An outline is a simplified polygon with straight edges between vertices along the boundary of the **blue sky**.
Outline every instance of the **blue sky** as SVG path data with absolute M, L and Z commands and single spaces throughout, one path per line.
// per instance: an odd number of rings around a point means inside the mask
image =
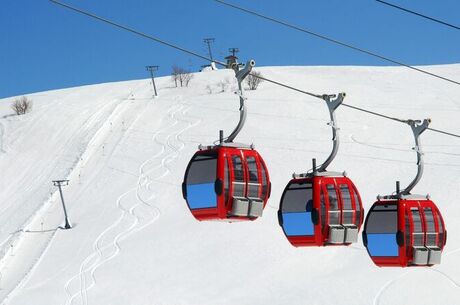
M 0 98 L 45 90 L 112 81 L 147 78 L 146 65 L 160 65 L 159 75 L 169 75 L 173 63 L 195 71 L 206 62 L 201 60 L 59 7 L 46 0 L 3 0 L 0 12 Z M 278 65 L 388 65 L 385 62 L 279 26 L 225 7 L 211 0 L 170 0 L 166 1 L 136 0 L 79 0 L 66 0 L 70 4 L 206 55 L 207 49 L 202 40 L 206 37 L 214 37 L 213 53 L 219 60 L 228 54 L 228 47 L 238 47 L 241 51 L 238 55 L 242 61 L 253 57 L 259 66 Z M 230 0 L 234 3 L 289 22 L 412 65 L 460 63 L 460 31 L 390 8 L 372 0 L 340 0 L 318 1 L 286 0 L 281 1 L 263 0 Z M 391 2 L 455 24 L 460 25 L 460 1 L 452 0 L 437 1 L 427 0 L 392 0 Z

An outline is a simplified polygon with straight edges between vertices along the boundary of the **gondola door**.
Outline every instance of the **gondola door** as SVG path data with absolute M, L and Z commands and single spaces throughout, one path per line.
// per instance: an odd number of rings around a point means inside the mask
M 357 197 L 356 192 L 350 180 L 342 178 L 338 178 L 336 181 L 341 198 L 342 208 L 342 224 L 345 230 L 344 243 L 346 244 L 353 243 L 357 242 L 358 237 L 358 233 L 361 222 L 360 216 L 361 208 L 360 202 Z
M 243 158 L 243 154 L 239 151 L 235 151 L 230 153 L 229 154 L 229 158 L 231 173 L 230 171 L 231 179 L 231 185 L 230 189 L 232 196 L 231 208 L 229 217 L 230 216 L 246 217 L 248 215 L 249 205 L 249 201 L 246 196 L 247 192 L 247 177 L 245 162 Z
M 264 207 L 263 192 L 263 177 L 262 179 L 263 174 L 262 165 L 260 159 L 258 155 L 255 151 L 251 150 L 244 150 L 243 153 L 247 170 L 247 199 L 249 200 L 249 204 L 248 217 L 258 217 L 262 216 L 263 211 Z
M 337 191 L 335 180 L 334 178 L 323 178 L 323 192 L 328 195 L 326 196 L 327 216 L 327 222 L 328 226 L 327 231 L 327 243 L 334 244 L 343 244 L 345 237 L 345 228 L 341 225 L 342 221 L 342 201 L 340 195 Z
M 430 251 L 429 255 L 428 264 L 430 265 L 435 264 L 439 264 L 441 261 L 441 256 L 442 250 L 445 244 L 445 234 L 443 221 L 440 215 L 440 213 L 436 206 L 433 203 L 432 206 L 423 208 L 423 213 L 425 218 L 426 230 L 426 234 L 425 238 L 426 242 L 426 246 Z
M 406 201 L 406 220 L 410 221 L 406 224 L 405 237 L 405 241 L 407 260 L 409 264 L 416 265 L 428 265 L 439 264 L 441 259 L 441 254 L 444 240 L 441 240 L 441 236 L 440 232 L 442 227 L 439 226 L 439 220 L 434 219 L 437 212 L 434 206 L 430 206 L 431 201 L 421 202 L 411 200 L 413 201 Z
M 414 201 L 406 204 L 406 212 L 409 220 L 409 224 L 410 232 L 405 231 L 406 239 L 411 242 L 406 245 L 407 256 L 412 258 L 412 264 L 419 265 L 426 265 L 428 260 L 428 250 L 425 246 L 425 238 L 424 229 L 425 225 L 418 201 Z

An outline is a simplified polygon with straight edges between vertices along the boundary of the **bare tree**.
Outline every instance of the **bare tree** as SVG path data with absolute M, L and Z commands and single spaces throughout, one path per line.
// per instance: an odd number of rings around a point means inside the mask
M 172 81 L 174 81 L 176 88 L 179 84 L 182 87 L 186 86 L 187 87 L 194 76 L 190 71 L 176 65 L 173 65 L 172 70 L 171 77 Z
M 27 98 L 28 97 L 23 96 L 23 97 L 16 99 L 15 99 L 11 105 L 11 107 L 15 112 L 18 115 L 22 115 L 30 111 L 32 107 L 32 101 Z
M 172 70 L 171 77 L 172 81 L 174 81 L 176 87 L 178 87 L 178 84 L 179 76 L 181 68 L 176 65 L 174 65 L 172 66 Z
M 188 87 L 190 82 L 193 79 L 194 75 L 189 71 L 187 69 L 183 75 L 183 78 L 184 84 L 187 88 Z
M 262 77 L 262 75 L 260 72 L 254 71 L 252 73 L 247 76 L 246 80 L 248 87 L 249 85 L 249 90 L 256 90 L 261 82 L 264 81 L 258 76 Z

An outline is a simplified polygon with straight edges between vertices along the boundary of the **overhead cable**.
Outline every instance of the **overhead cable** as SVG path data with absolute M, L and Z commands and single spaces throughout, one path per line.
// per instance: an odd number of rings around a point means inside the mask
M 88 16 L 122 29 L 141 36 L 148 39 L 152 40 L 178 50 L 189 54 L 208 61 L 213 61 L 207 57 L 173 44 L 166 41 L 150 35 L 144 33 L 112 21 L 83 10 L 55 0 L 49 0 L 52 2 L 59 5 Z M 223 62 L 214 61 L 216 63 L 225 66 Z
M 212 60 L 207 57 L 174 44 L 158 38 L 148 34 L 146 34 L 128 27 L 98 16 L 80 9 L 55 0 L 50 0 L 51 2 L 85 15 L 96 19 L 125 30 L 143 37 L 165 45 L 188 54 L 192 55 L 205 60 L 216 63 L 223 66 L 226 66 L 226 64 L 218 61 Z M 264 77 L 254 73 L 249 73 L 254 77 L 258 78 L 277 85 L 285 88 L 323 100 L 325 95 L 316 94 L 296 88 L 292 86 L 273 80 Z M 342 104 L 343 106 L 363 112 L 384 118 L 403 123 L 407 123 L 409 121 L 389 116 L 365 109 L 347 104 Z M 448 132 L 431 128 L 428 128 L 429 130 L 447 135 L 456 137 L 460 138 L 460 135 L 458 135 Z
M 431 128 L 427 128 L 428 130 L 439 133 L 446 135 L 455 137 L 460 138 L 460 135 L 455 134 L 448 132 L 437 129 Z
M 402 123 L 407 123 L 407 120 L 405 120 L 389 116 L 372 111 L 368 110 L 358 107 L 354 106 L 344 103 L 342 103 L 342 107 L 343 106 L 353 109 L 363 112 L 373 115 L 378 116 L 384 118 Z
M 388 62 L 399 65 L 430 76 L 458 85 L 460 85 L 460 82 L 442 76 L 410 65 L 370 51 L 364 49 L 326 36 L 321 34 L 316 33 L 312 31 L 289 23 L 266 15 L 261 14 L 255 11 L 232 4 L 222 0 L 213 0 L 216 2 L 221 4 L 241 11 L 261 18 L 284 26 L 319 38 L 344 47 L 375 57 Z
M 410 13 L 423 18 L 427 19 L 446 26 L 459 30 L 460 30 L 460 27 L 457 26 L 432 17 L 410 10 L 394 4 L 380 0 L 376 0 L 376 1 L 391 7 Z

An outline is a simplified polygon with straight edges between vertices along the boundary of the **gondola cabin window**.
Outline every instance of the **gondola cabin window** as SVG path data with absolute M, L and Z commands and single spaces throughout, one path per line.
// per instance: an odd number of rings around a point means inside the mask
M 396 237 L 398 229 L 398 208 L 396 204 L 392 204 L 390 205 L 380 205 L 375 207 L 368 216 L 368 221 L 367 219 L 365 230 L 367 238 L 367 248 L 371 256 L 398 256 L 398 252 L 399 250 Z
M 411 214 L 413 222 L 413 246 L 416 247 L 420 247 L 424 246 L 424 233 L 422 227 L 422 225 L 421 216 L 418 208 L 411 208 Z
M 292 183 L 286 191 L 284 195 L 282 208 L 283 228 L 287 236 L 297 236 L 314 235 L 314 225 L 312 221 L 313 195 L 313 188 L 311 183 Z
M 436 231 L 434 218 L 433 213 L 431 208 L 424 208 L 423 211 L 424 211 L 426 228 L 426 246 L 428 247 L 432 247 L 437 246 L 437 235 L 438 235 Z
M 257 165 L 255 157 L 251 156 L 247 156 L 246 160 L 248 167 L 249 178 L 248 189 L 248 197 L 251 198 L 259 198 L 259 189 L 260 187 L 258 175 Z
M 268 193 L 269 189 L 269 185 L 267 179 L 268 181 L 267 174 L 264 166 L 261 167 L 262 179 L 262 191 L 261 198 L 265 200 L 265 198 L 267 198 Z
M 444 246 L 445 242 L 445 230 L 441 217 L 440 212 L 436 213 L 436 220 L 437 218 L 439 236 L 438 243 L 438 247 L 442 248 Z
M 233 170 L 234 179 L 233 186 L 233 196 L 240 197 L 245 197 L 245 187 L 244 170 L 242 160 L 240 156 L 234 155 L 232 156 Z
M 189 168 L 186 181 L 187 195 L 187 199 L 190 209 L 194 209 L 213 208 L 217 206 L 217 196 L 215 192 L 215 184 L 217 172 L 217 155 L 196 155 L 192 161 Z
M 355 224 L 359 226 L 361 223 L 361 216 L 362 218 L 361 208 L 362 204 L 359 197 L 358 192 L 355 188 L 353 191 L 353 193 L 355 204 L 356 209 Z
M 329 201 L 329 224 L 333 225 L 338 224 L 340 224 L 340 213 L 338 200 L 335 186 L 332 184 L 328 184 L 326 188 L 327 188 L 327 190 Z
M 353 219 L 354 213 L 350 191 L 348 187 L 349 186 L 342 184 L 344 185 L 340 185 L 340 189 L 343 205 L 343 219 L 342 224 L 346 225 L 353 224 L 354 224 Z

